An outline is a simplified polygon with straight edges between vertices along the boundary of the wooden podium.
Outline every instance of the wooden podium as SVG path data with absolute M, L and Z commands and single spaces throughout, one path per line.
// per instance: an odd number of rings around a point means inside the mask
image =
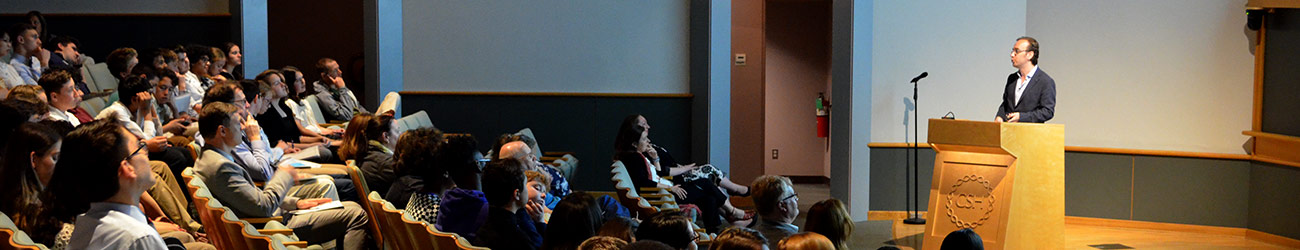
M 970 228 L 983 239 L 985 249 L 1060 249 L 1064 247 L 1064 126 L 1059 124 L 1002 123 L 962 120 L 930 119 L 928 139 L 936 153 L 935 165 L 926 217 L 927 221 L 923 241 L 923 249 L 938 249 L 946 235 L 958 229 Z

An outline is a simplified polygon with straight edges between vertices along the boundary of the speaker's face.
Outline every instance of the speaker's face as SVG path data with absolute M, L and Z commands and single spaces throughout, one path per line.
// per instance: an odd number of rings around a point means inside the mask
M 1017 40 L 1013 47 L 1011 51 L 1011 60 L 1013 67 L 1019 68 L 1026 65 L 1032 57 L 1034 52 L 1029 51 L 1029 42 L 1025 40 Z

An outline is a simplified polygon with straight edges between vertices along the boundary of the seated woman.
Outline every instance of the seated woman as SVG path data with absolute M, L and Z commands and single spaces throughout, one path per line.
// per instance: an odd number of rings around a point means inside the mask
M 565 197 L 555 209 L 552 222 L 548 223 L 543 238 L 543 243 L 540 249 L 546 250 L 553 249 L 575 249 L 587 239 L 595 236 L 603 224 L 602 212 L 594 197 L 584 192 L 579 191 Z
M 720 185 L 731 182 L 721 176 L 721 172 L 711 166 L 697 166 L 693 165 L 664 168 L 657 152 L 648 139 L 648 126 L 637 125 L 638 114 L 626 118 L 615 140 L 616 161 L 621 161 L 628 170 L 628 174 L 636 187 L 658 187 L 670 190 L 674 195 L 679 203 L 694 204 L 700 208 L 705 227 L 710 232 L 716 232 L 722 223 L 720 216 L 726 215 L 730 221 L 739 221 L 751 219 L 753 215 L 730 205 L 729 196 Z M 661 178 L 663 176 L 675 176 L 672 181 Z M 748 187 L 732 184 L 738 186 L 748 192 Z M 742 226 L 748 222 L 741 222 Z
M 303 149 L 323 145 L 329 145 L 331 140 L 313 131 L 302 125 L 289 105 L 287 99 L 289 95 L 288 87 L 285 83 L 284 75 L 280 71 L 272 69 L 264 71 L 255 78 L 260 84 L 267 84 L 272 89 L 270 93 L 270 111 L 255 116 L 271 141 L 282 141 L 287 142 L 295 148 Z
M 291 66 L 287 66 L 280 71 L 284 77 L 283 81 L 287 86 L 288 94 L 283 102 L 286 104 L 293 113 L 295 118 L 302 127 L 315 133 L 329 138 L 336 139 L 340 137 L 344 133 L 343 129 L 335 129 L 322 126 L 311 116 L 315 112 L 320 112 L 314 110 L 302 100 L 302 98 L 311 95 L 306 87 L 303 73 L 295 67 Z
M 386 191 L 397 177 L 392 149 L 396 144 L 399 133 L 393 122 L 395 117 L 390 113 L 375 115 L 362 113 L 357 115 L 352 119 L 344 136 L 343 144 L 339 150 L 340 159 L 347 160 L 354 159 L 366 181 L 368 191 Z
M 91 146 L 85 135 L 100 132 L 107 129 L 92 130 L 96 128 L 110 127 L 122 132 L 133 142 L 140 141 L 129 134 L 114 120 L 101 120 L 82 125 L 87 128 L 80 132 L 80 140 L 61 141 L 60 132 L 49 128 L 54 126 L 44 123 L 26 123 L 16 129 L 4 156 L 5 161 L 0 179 L 0 198 L 17 201 L 11 204 L 15 207 L 3 207 L 4 212 L 13 218 L 18 227 L 28 233 L 35 242 L 44 244 L 54 249 L 65 249 L 75 228 L 75 217 L 89 209 L 89 205 L 82 196 L 85 192 L 84 187 L 76 185 L 75 181 L 67 180 L 69 176 L 84 174 L 84 168 L 104 160 L 93 156 L 106 149 Z M 215 249 L 211 244 L 195 242 L 195 235 L 188 233 L 178 225 L 170 222 L 159 209 L 157 202 L 145 192 L 137 204 L 164 238 L 176 238 L 189 249 Z M 129 152 L 112 152 L 124 155 Z M 59 158 L 64 153 L 70 157 Z
M 836 199 L 832 198 L 814 204 L 807 212 L 806 223 L 803 229 L 807 232 L 813 232 L 818 233 L 826 237 L 834 244 L 837 249 L 848 249 L 847 241 L 854 229 L 854 224 L 846 208 L 842 202 Z

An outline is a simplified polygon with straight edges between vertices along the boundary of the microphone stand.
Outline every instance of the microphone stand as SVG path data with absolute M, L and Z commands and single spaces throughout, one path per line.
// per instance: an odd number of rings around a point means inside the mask
M 914 121 L 913 125 L 914 129 L 914 138 L 911 150 L 913 155 L 912 184 L 908 185 L 908 189 L 912 190 L 911 194 L 913 210 L 908 211 L 908 218 L 903 221 L 906 224 L 925 224 L 927 220 L 919 215 L 919 179 L 919 112 L 918 89 L 917 90 L 918 81 L 914 80 L 914 93 L 913 97 L 914 103 Z

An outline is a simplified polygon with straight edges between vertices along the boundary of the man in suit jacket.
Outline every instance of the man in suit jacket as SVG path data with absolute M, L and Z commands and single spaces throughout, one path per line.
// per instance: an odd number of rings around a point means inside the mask
M 1002 102 L 998 109 L 995 121 L 1000 122 L 1021 122 L 1042 123 L 1053 118 L 1055 105 L 1056 91 L 1054 80 L 1037 66 L 1039 49 L 1038 43 L 1033 37 L 1019 37 L 1012 48 L 1011 57 L 1012 65 L 1019 70 L 1009 75 L 1005 89 Z
M 205 137 L 206 145 L 195 165 L 196 172 L 206 183 L 214 197 L 231 208 L 236 215 L 258 217 L 284 216 L 288 227 L 293 228 L 296 235 L 311 244 L 319 244 L 334 240 L 336 244 L 341 243 L 344 249 L 366 249 L 366 230 L 368 222 L 364 211 L 357 203 L 343 202 L 342 207 L 300 214 L 287 213 L 289 211 L 312 208 L 336 199 L 305 196 L 299 193 L 319 193 L 312 191 L 304 191 L 294 186 L 296 174 L 292 167 L 285 166 L 278 168 L 262 188 L 255 187 L 251 174 L 233 160 L 233 150 L 245 133 L 241 127 L 243 117 L 236 106 L 220 102 L 214 102 L 204 105 L 200 113 L 199 126 L 200 134 Z

